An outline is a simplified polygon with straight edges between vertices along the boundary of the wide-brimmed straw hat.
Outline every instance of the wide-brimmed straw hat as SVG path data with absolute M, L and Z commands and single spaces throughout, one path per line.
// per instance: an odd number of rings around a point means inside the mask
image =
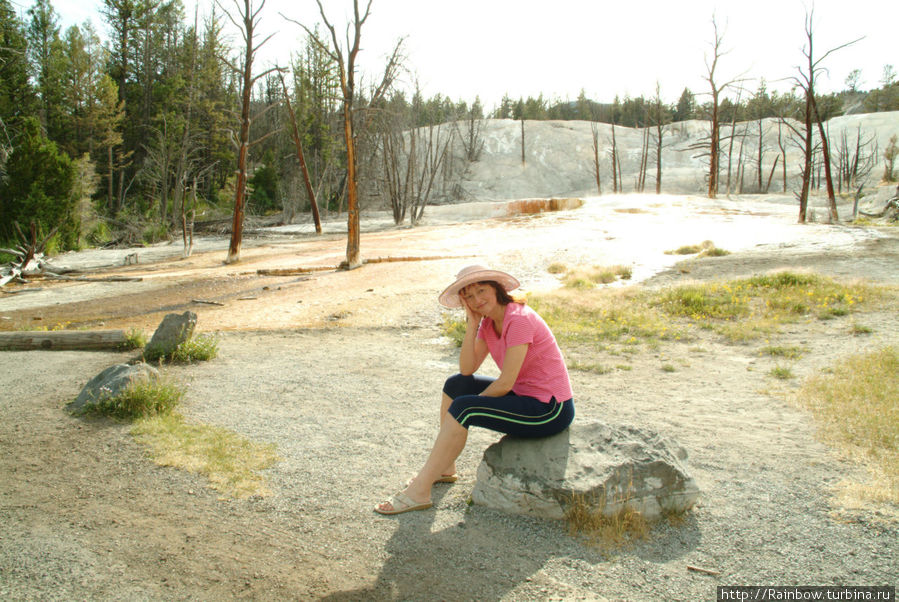
M 438 299 L 439 303 L 445 307 L 452 308 L 462 307 L 458 292 L 472 283 L 487 281 L 495 281 L 508 292 L 517 288 L 521 285 L 516 278 L 504 272 L 492 269 L 479 265 L 472 265 L 464 268 L 458 273 L 454 282 L 441 293 Z

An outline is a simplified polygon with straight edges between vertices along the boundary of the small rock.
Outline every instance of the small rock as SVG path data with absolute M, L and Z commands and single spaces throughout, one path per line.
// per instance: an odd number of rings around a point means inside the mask
M 117 364 L 106 369 L 94 377 L 87 383 L 74 401 L 68 404 L 68 409 L 73 412 L 81 412 L 86 405 L 98 402 L 105 398 L 114 397 L 135 380 L 143 378 L 150 379 L 155 379 L 159 377 L 158 370 L 144 363 L 132 364 Z
M 144 349 L 144 355 L 149 358 L 157 358 L 172 354 L 180 344 L 190 339 L 193 334 L 197 321 L 197 314 L 187 311 L 182 314 L 167 314 Z

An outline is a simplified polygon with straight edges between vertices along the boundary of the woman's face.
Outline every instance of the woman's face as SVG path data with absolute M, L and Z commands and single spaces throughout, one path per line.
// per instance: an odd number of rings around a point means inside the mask
M 484 283 L 474 283 L 461 290 L 461 297 L 471 310 L 482 316 L 487 316 L 498 306 L 496 291 L 490 284 Z

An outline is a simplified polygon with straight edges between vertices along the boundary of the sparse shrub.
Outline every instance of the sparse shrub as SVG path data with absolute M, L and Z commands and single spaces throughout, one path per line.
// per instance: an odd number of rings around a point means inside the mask
M 665 251 L 665 254 L 672 255 L 686 255 L 695 254 L 701 257 L 706 256 L 717 257 L 731 254 L 730 252 L 716 247 L 712 241 L 707 240 L 698 245 L 685 245 L 673 250 Z
M 192 337 L 177 347 L 171 357 L 171 361 L 177 363 L 191 363 L 197 361 L 205 361 L 213 359 L 217 356 L 219 340 L 217 336 L 208 334 L 200 334 Z
M 135 329 L 130 329 L 125 336 L 125 342 L 123 346 L 126 349 L 136 349 L 143 348 L 147 342 L 147 335 L 143 330 Z
M 593 288 L 598 284 L 608 284 L 614 282 L 619 279 L 630 279 L 632 276 L 632 270 L 631 266 L 616 265 L 612 266 L 598 266 L 575 268 L 568 270 L 562 281 L 566 287 L 581 290 Z
M 162 378 L 138 378 L 133 381 L 116 396 L 105 396 L 94 402 L 86 404 L 81 413 L 109 416 L 118 419 L 131 420 L 148 416 L 169 414 L 183 398 L 183 390 L 173 382 Z
M 177 363 L 191 363 L 197 361 L 206 361 L 216 357 L 218 350 L 218 337 L 210 334 L 196 334 L 179 345 L 172 353 L 167 355 L 158 350 L 152 350 L 148 353 L 144 353 L 144 360 L 148 362 L 165 361 Z
M 612 372 L 612 369 L 601 364 L 595 363 L 584 363 L 575 361 L 569 364 L 569 369 L 583 372 L 587 372 L 595 374 L 602 375 Z
M 718 247 L 713 247 L 702 252 L 701 254 L 702 256 L 717 257 L 725 256 L 730 254 L 730 252 L 724 249 L 716 248 Z
M 443 320 L 442 329 L 442 334 L 451 340 L 456 347 L 461 347 L 467 327 L 465 320 L 460 320 L 454 317 L 450 314 L 445 314 Z
M 547 269 L 548 273 L 553 274 L 561 274 L 566 272 L 567 268 L 564 264 L 558 263 L 552 263 Z
M 799 359 L 803 353 L 803 349 L 796 346 L 767 346 L 762 349 L 762 352 L 772 357 L 777 357 L 789 359 Z
M 788 380 L 794 378 L 794 374 L 790 368 L 785 366 L 777 366 L 772 368 L 769 374 L 773 377 L 782 380 Z
M 853 323 L 850 328 L 850 332 L 854 335 L 858 335 L 871 334 L 873 331 L 873 329 L 865 325 L 862 325 L 857 323 Z
M 665 251 L 665 254 L 672 255 L 682 255 L 697 254 L 703 249 L 698 245 L 685 245 L 673 250 Z

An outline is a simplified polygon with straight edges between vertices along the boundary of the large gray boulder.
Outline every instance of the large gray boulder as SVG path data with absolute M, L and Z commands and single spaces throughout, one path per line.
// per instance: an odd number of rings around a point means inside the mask
M 486 450 L 477 472 L 477 479 L 472 495 L 473 502 L 505 512 L 551 519 L 562 519 L 572 498 L 583 500 L 594 511 L 613 516 L 627 506 L 639 512 L 648 520 L 655 520 L 665 512 L 677 513 L 691 509 L 701 493 L 686 468 L 686 451 L 672 440 L 649 430 L 628 426 L 615 426 L 592 420 L 576 420 L 569 429 L 553 437 L 534 439 L 505 437 Z
M 197 322 L 197 315 L 189 310 L 181 314 L 167 314 L 162 321 L 143 351 L 146 358 L 154 359 L 170 355 L 176 350 L 178 346 L 191 338 Z
M 106 398 L 116 397 L 121 391 L 137 379 L 158 379 L 160 373 L 154 368 L 144 363 L 138 363 L 133 365 L 125 364 L 117 364 L 106 369 L 91 379 L 84 387 L 76 399 L 67 406 L 70 411 L 77 413 L 83 411 L 86 405 L 96 403 Z

